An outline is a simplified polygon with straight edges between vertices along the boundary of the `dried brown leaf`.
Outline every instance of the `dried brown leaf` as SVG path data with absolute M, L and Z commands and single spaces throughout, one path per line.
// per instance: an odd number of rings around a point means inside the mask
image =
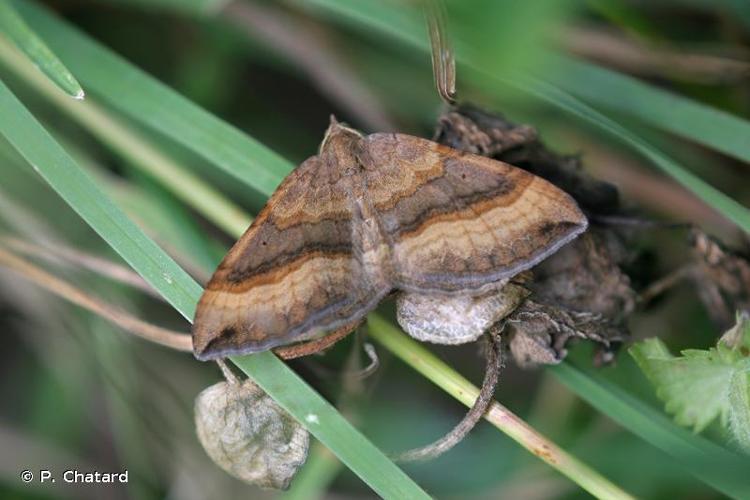
M 696 263 L 691 274 L 700 298 L 707 309 L 713 321 L 722 329 L 726 329 L 732 326 L 735 320 L 735 310 L 750 310 L 750 260 L 743 253 L 731 250 L 723 246 L 720 241 L 697 229 L 693 229 L 690 236 L 691 244 Z

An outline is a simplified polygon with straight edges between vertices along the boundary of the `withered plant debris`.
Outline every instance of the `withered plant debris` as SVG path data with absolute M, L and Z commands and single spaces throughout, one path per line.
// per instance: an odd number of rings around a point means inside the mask
M 199 440 L 209 456 L 215 463 L 231 475 L 245 482 L 265 488 L 286 489 L 297 471 L 305 462 L 309 445 L 309 432 L 287 413 L 269 396 L 250 380 L 217 383 L 201 392 L 195 400 L 195 417 L 196 429 Z
M 689 275 L 693 282 L 700 298 L 713 322 L 721 329 L 726 329 L 733 325 L 735 320 L 735 311 L 750 311 L 750 247 L 737 251 L 731 250 L 722 245 L 718 240 L 696 228 L 691 231 L 690 238 L 690 244 L 696 262 Z
M 460 106 L 449 111 L 440 118 L 434 140 L 449 146 L 509 163 L 542 177 L 572 195 L 594 223 L 588 231 L 532 269 L 532 277 L 522 284 L 531 293 L 507 318 L 506 338 L 515 361 L 522 366 L 558 363 L 566 356 L 566 344 L 572 337 L 590 340 L 600 345 L 594 361 L 598 364 L 610 361 L 615 350 L 629 336 L 624 322 L 634 308 L 636 295 L 627 276 L 620 267 L 627 257 L 626 236 L 615 227 L 595 224 L 596 216 L 610 216 L 620 214 L 619 196 L 616 187 L 592 177 L 583 170 L 579 156 L 564 156 L 548 150 L 540 140 L 534 128 L 526 125 L 516 125 L 500 117 L 470 106 Z

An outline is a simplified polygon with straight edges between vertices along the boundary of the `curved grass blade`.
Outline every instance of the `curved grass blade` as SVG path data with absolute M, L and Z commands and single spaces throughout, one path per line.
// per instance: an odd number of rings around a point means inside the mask
M 168 137 L 207 160 L 259 192 L 269 196 L 291 168 L 285 159 L 230 125 L 220 120 L 167 87 L 41 7 L 30 2 L 12 2 L 35 29 L 54 45 L 60 55 L 86 85 L 89 91 L 98 95 L 110 105 L 132 119 Z
M 591 376 L 567 362 L 548 368 L 561 382 L 598 410 L 622 426 L 651 444 L 672 456 L 696 477 L 732 498 L 750 498 L 750 481 L 746 478 L 750 465 L 750 458 L 738 455 L 704 438 L 677 426 L 665 416 L 624 391 L 619 387 L 599 377 Z
M 40 38 L 29 27 L 10 2 L 4 1 L 0 3 L 0 32 L 8 37 L 36 66 L 42 72 L 63 91 L 75 99 L 84 99 L 84 92 L 77 80 Z
M 0 132 L 26 160 L 94 230 L 185 317 L 191 319 L 202 290 L 200 286 L 150 239 L 101 191 L 15 97 L 4 84 L 0 81 Z M 426 493 L 347 421 L 326 401 L 312 389 L 285 364 L 269 352 L 231 359 L 327 447 L 378 494 L 386 498 L 430 498 Z
M 593 124 L 624 142 L 640 153 L 658 167 L 700 198 L 709 206 L 736 224 L 746 232 L 750 232 L 750 210 L 696 176 L 666 155 L 621 125 L 562 91 L 553 85 L 535 78 L 520 79 L 527 92 L 532 92 L 540 98 L 576 116 Z
M 746 162 L 750 162 L 750 122 L 739 117 L 667 91 L 659 89 L 636 79 L 586 62 L 558 55 L 555 59 L 562 71 L 554 74 L 551 83 L 588 102 L 631 115 L 640 120 L 672 133 Z

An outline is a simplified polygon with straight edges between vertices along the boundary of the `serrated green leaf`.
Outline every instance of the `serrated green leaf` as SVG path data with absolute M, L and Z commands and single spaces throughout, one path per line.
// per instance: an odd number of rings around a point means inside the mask
M 680 357 L 672 356 L 664 344 L 658 338 L 648 339 L 631 347 L 629 351 L 643 372 L 656 388 L 657 396 L 664 401 L 666 411 L 674 415 L 678 424 L 692 427 L 698 433 L 719 416 L 722 426 L 728 429 L 733 439 L 744 449 L 750 451 L 750 359 L 745 342 L 750 338 L 750 317 L 744 312 L 737 315 L 736 325 L 725 333 L 718 342 L 716 347 L 705 350 L 683 350 Z
M 627 429 L 654 446 L 669 454 L 691 473 L 727 496 L 733 498 L 750 498 L 750 483 L 747 479 L 748 459 L 715 443 L 675 425 L 660 412 L 639 400 L 616 385 L 608 381 L 598 373 L 594 373 L 574 366 L 569 361 L 548 368 L 559 380 L 593 406 Z
M 658 397 L 665 402 L 667 412 L 674 414 L 676 423 L 691 427 L 697 432 L 701 431 L 718 416 L 725 418 L 728 410 L 728 389 L 736 370 L 735 365 L 715 349 L 709 351 L 693 350 L 683 351 L 683 357 L 675 357 L 670 354 L 661 340 L 652 338 L 632 346 L 629 351 L 643 372 L 655 386 Z
M 729 386 L 728 395 L 728 426 L 732 436 L 745 451 L 750 452 L 750 361 L 746 359 L 741 362 L 744 368 L 735 371 Z

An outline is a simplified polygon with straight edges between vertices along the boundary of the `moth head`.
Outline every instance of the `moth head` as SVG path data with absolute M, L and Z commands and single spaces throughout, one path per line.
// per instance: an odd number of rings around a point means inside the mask
M 340 147 L 347 147 L 350 143 L 363 138 L 363 135 L 358 131 L 338 121 L 333 114 L 330 117 L 330 123 L 320 147 L 320 152 L 321 156 L 326 150 L 334 149 Z

